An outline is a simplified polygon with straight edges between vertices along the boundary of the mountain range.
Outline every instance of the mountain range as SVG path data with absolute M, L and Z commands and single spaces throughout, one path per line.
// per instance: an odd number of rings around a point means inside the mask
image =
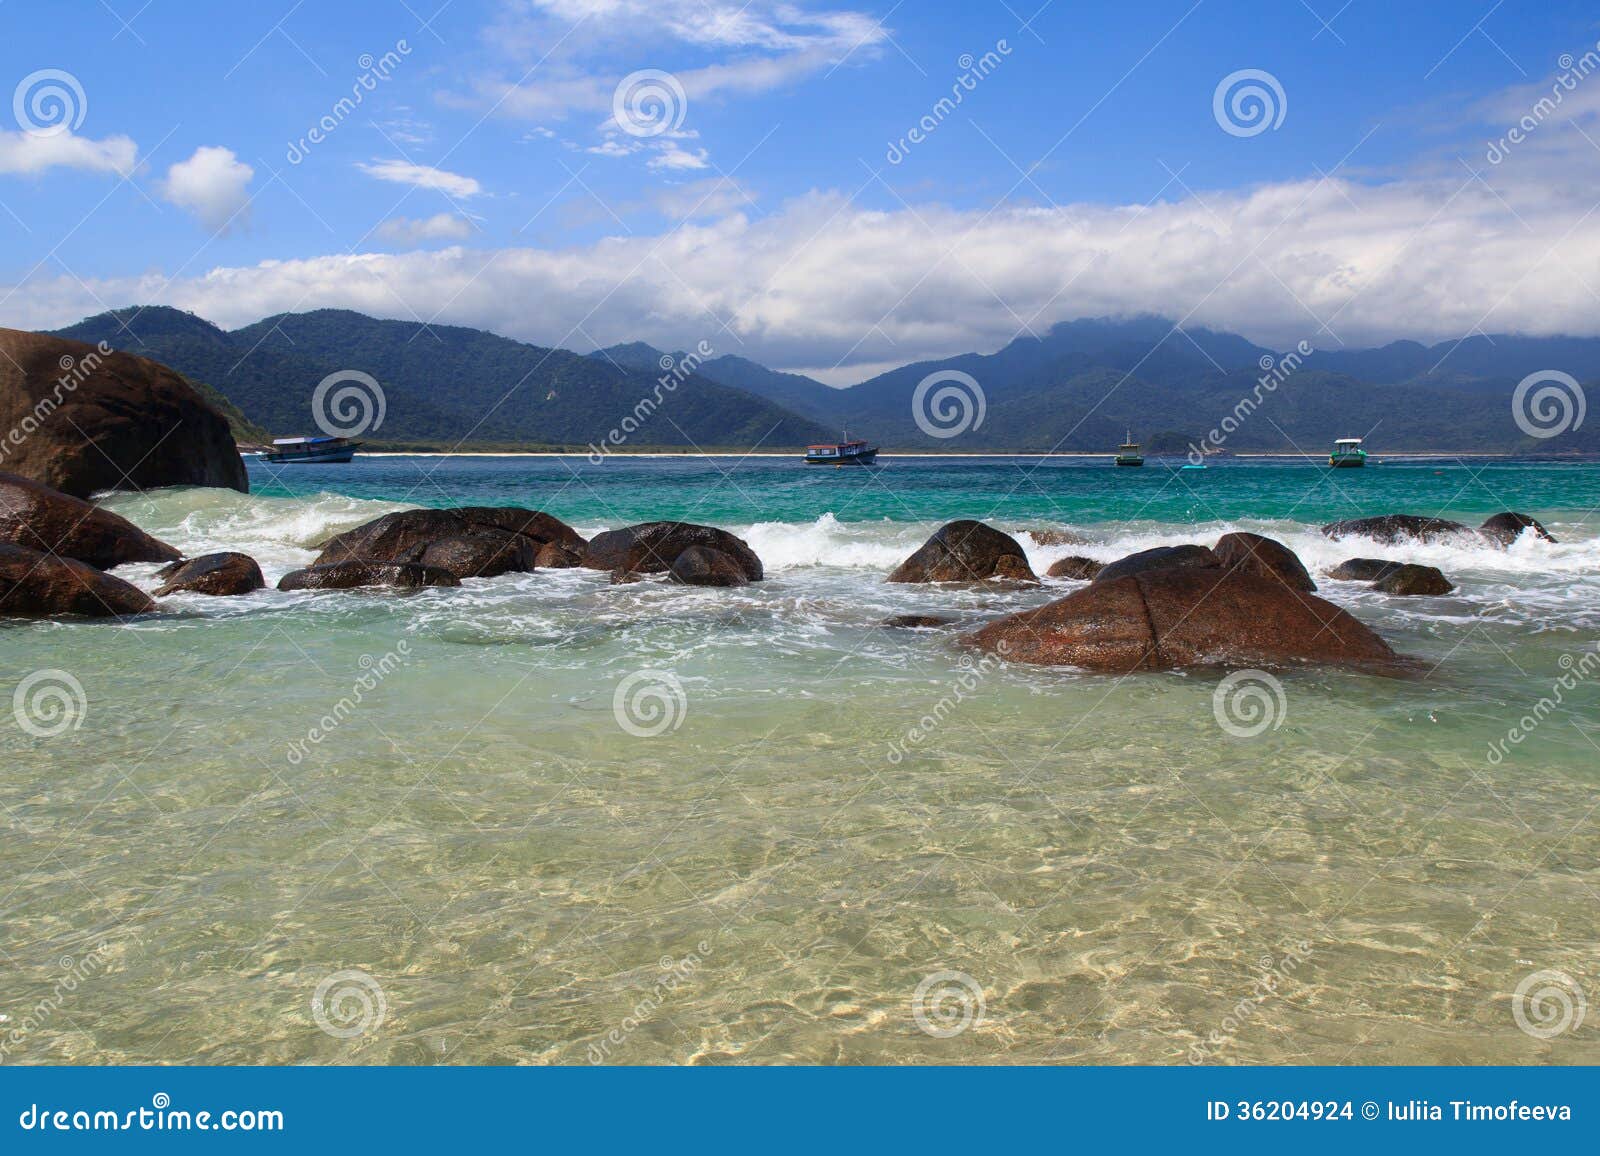
M 1367 436 L 1375 449 L 1600 452 L 1598 427 L 1584 425 L 1548 439 L 1532 438 L 1512 418 L 1512 395 L 1519 381 L 1535 371 L 1558 369 L 1581 381 L 1600 380 L 1600 338 L 1481 336 L 1430 346 L 1406 340 L 1367 350 L 1320 350 L 1288 358 L 1233 333 L 1179 327 L 1162 318 L 1088 319 L 1058 324 L 1043 335 L 1020 337 L 999 350 L 907 365 L 843 389 L 726 354 L 700 361 L 634 341 L 585 354 L 530 345 L 480 330 L 379 319 L 340 309 L 276 315 L 232 332 L 167 306 L 110 311 L 57 332 L 66 337 L 108 344 L 161 361 L 227 399 L 241 437 L 314 432 L 311 397 L 319 381 L 341 370 L 361 370 L 382 384 L 386 415 L 368 442 L 422 448 L 584 448 L 609 441 L 618 448 L 783 449 L 836 438 L 845 427 L 890 449 L 1110 451 L 1130 433 L 1153 453 L 1181 453 L 1237 413 L 1242 397 L 1259 401 L 1224 438 L 1226 449 L 1322 452 L 1335 436 Z M 921 424 L 912 404 L 920 383 L 933 374 L 947 375 L 932 391 L 951 388 L 944 421 L 924 403 Z M 948 374 L 966 374 L 982 393 L 981 423 L 971 387 Z M 965 430 L 957 437 L 934 436 L 953 423 Z

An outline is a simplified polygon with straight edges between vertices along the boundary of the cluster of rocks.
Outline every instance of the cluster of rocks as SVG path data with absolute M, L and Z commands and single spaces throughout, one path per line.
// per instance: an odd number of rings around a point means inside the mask
M 1508 511 L 1494 514 L 1476 528 L 1445 519 L 1407 514 L 1392 514 L 1334 522 L 1320 528 L 1323 534 L 1334 540 L 1360 536 L 1387 546 L 1412 542 L 1427 543 L 1455 539 L 1471 543 L 1487 542 L 1501 548 L 1509 548 L 1524 533 L 1553 544 L 1556 540 L 1538 520 L 1526 514 Z M 1326 572 L 1332 580 L 1368 582 L 1374 590 L 1393 595 L 1410 596 L 1446 595 L 1456 588 L 1437 567 L 1385 559 L 1353 558 Z

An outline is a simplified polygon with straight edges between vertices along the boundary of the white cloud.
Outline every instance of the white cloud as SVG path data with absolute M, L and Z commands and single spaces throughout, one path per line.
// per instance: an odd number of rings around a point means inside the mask
M 735 180 L 724 176 L 704 179 L 662 189 L 652 197 L 653 203 L 665 215 L 673 219 L 716 217 L 754 207 L 755 196 Z
M 164 199 L 195 215 L 204 227 L 213 231 L 226 231 L 244 221 L 249 203 L 248 186 L 255 172 L 252 167 L 238 160 L 232 150 L 223 147 L 205 146 L 199 148 L 189 159 L 172 165 L 159 188 Z
M 436 168 L 396 159 L 385 159 L 370 163 L 358 162 L 357 167 L 366 174 L 381 180 L 410 185 L 419 188 L 439 191 L 451 197 L 462 199 L 479 195 L 483 188 L 476 179 Z
M 708 155 L 706 149 L 686 150 L 671 140 L 656 144 L 656 153 L 646 164 L 650 169 L 679 171 L 690 170 L 701 170 L 708 167 Z
M 812 193 L 758 218 L 743 212 L 683 225 L 661 236 L 629 235 L 567 248 L 468 249 L 321 256 L 212 271 L 169 284 L 160 276 L 79 283 L 43 273 L 10 295 L 0 313 L 5 324 L 52 328 L 101 309 L 100 301 L 171 303 L 231 327 L 289 308 L 346 307 L 384 316 L 433 316 L 544 344 L 582 345 L 640 339 L 665 348 L 690 348 L 697 340 L 777 366 L 866 366 L 999 347 L 1021 333 L 1075 317 L 1153 313 L 1236 332 L 1281 349 L 1305 338 L 1320 348 L 1377 344 L 1397 337 L 1450 340 L 1471 332 L 1600 334 L 1600 221 L 1592 196 L 1600 158 L 1586 163 L 1576 148 L 1555 164 L 1530 149 L 1475 177 L 1464 171 L 1367 183 L 1342 178 L 1283 182 L 1150 204 L 1007 205 L 991 212 L 928 204 L 885 211 L 848 202 L 840 193 Z M 1597 155 L 1568 128 L 1581 152 Z
M 122 135 L 96 140 L 75 135 L 68 130 L 48 134 L 0 131 L 0 173 L 33 175 L 58 167 L 107 172 L 126 175 L 132 172 L 137 160 L 137 146 L 133 140 Z
M 424 219 L 415 219 L 400 217 L 387 220 L 378 227 L 379 235 L 390 240 L 407 243 L 431 240 L 460 240 L 469 237 L 472 231 L 472 224 L 462 216 L 449 213 L 441 213 Z
M 639 150 L 642 146 L 636 143 L 626 145 L 614 139 L 608 139 L 600 144 L 589 148 L 584 151 L 592 154 L 615 158 L 623 158 Z

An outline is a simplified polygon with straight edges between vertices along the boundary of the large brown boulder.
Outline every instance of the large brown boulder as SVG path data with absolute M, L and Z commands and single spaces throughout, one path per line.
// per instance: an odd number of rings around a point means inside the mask
M 1104 568 L 1104 564 L 1096 560 L 1080 556 L 1071 556 L 1057 560 L 1046 571 L 1046 577 L 1078 580 L 1093 580 Z
M 459 578 L 487 577 L 534 570 L 542 551 L 549 561 L 557 556 L 546 549 L 553 546 L 578 554 L 587 545 L 574 529 L 549 514 L 515 507 L 466 507 L 457 509 L 417 509 L 388 514 L 328 540 L 314 566 L 350 561 L 409 563 L 446 569 Z
M 1364 558 L 1355 558 L 1344 561 L 1326 573 L 1328 578 L 1340 581 L 1360 581 L 1371 582 L 1382 578 L 1404 564 L 1388 560 Z
M 1385 515 L 1334 522 L 1321 527 L 1321 533 L 1333 539 L 1356 536 L 1369 538 L 1380 543 L 1391 544 L 1407 540 L 1428 541 L 1452 535 L 1475 535 L 1473 529 L 1461 523 L 1439 518 L 1402 514 Z
M 7 543 L 0 543 L 0 616 L 35 617 L 72 614 L 99 617 L 130 615 L 154 610 L 155 602 L 139 588 L 77 560 L 63 558 Z
M 333 590 L 375 586 L 411 589 L 426 587 L 460 587 L 460 579 L 450 571 L 441 568 L 411 563 L 389 563 L 353 560 L 318 565 L 289 572 L 279 580 L 277 588 L 282 591 L 311 590 Z
M 968 582 L 999 578 L 1030 582 L 1038 582 L 1021 547 L 1012 537 L 981 522 L 972 520 L 955 520 L 944 525 L 887 577 L 887 581 L 899 583 Z
M 1186 544 L 1177 546 L 1155 547 L 1126 556 L 1103 567 L 1096 576 L 1095 582 L 1109 582 L 1136 574 L 1169 569 L 1218 569 L 1222 563 L 1214 552 L 1205 546 Z
M 180 551 L 150 536 L 123 517 L 19 475 L 0 472 L 0 541 L 84 562 L 102 570 L 130 562 L 168 562 L 181 558 Z
M 235 552 L 220 552 L 170 564 L 156 574 L 165 583 L 154 592 L 160 597 L 182 592 L 219 596 L 239 595 L 263 589 L 266 583 L 258 564 L 248 555 Z
M 1313 592 L 1318 588 L 1298 556 L 1282 542 L 1252 533 L 1236 532 L 1223 535 L 1212 549 L 1223 567 L 1237 572 L 1275 579 L 1296 590 Z
M 1389 594 L 1409 596 L 1418 595 L 1443 595 L 1452 592 L 1455 587 L 1437 568 L 1423 565 L 1406 564 L 1397 566 L 1381 575 L 1373 584 L 1373 589 Z
M 0 466 L 74 496 L 87 497 L 98 491 L 184 485 L 218 486 L 248 491 L 248 478 L 226 419 L 176 372 L 145 358 L 48 335 L 0 328 L 0 431 Z
M 680 553 L 673 563 L 668 575 L 673 582 L 691 585 L 719 587 L 743 586 L 749 582 L 740 563 L 732 556 L 719 550 L 701 546 L 692 546 Z
M 734 560 L 747 581 L 760 581 L 765 576 L 761 561 L 743 540 L 723 530 L 708 526 L 677 522 L 650 522 L 598 534 L 588 543 L 583 562 L 587 568 L 636 574 L 668 572 L 681 553 L 692 547 L 704 547 L 721 552 Z
M 1503 546 L 1509 546 L 1526 530 L 1531 530 L 1537 538 L 1553 544 L 1556 540 L 1539 521 L 1528 515 L 1515 512 L 1503 512 L 1491 516 L 1479 526 L 1479 533 Z
M 998 620 L 965 637 L 967 643 L 1021 662 L 1072 666 L 1113 673 L 1213 665 L 1254 666 L 1306 663 L 1379 666 L 1396 662 L 1396 655 L 1379 636 L 1346 612 L 1316 596 L 1288 589 L 1280 580 L 1216 569 L 1188 568 L 1150 571 L 1111 581 L 1100 581 L 1044 606 Z

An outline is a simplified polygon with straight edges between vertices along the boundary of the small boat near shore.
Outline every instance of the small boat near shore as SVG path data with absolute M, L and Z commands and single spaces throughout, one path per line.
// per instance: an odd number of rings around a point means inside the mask
M 296 437 L 273 439 L 272 449 L 258 454 L 258 460 L 276 464 L 322 464 L 349 463 L 362 443 L 343 437 L 320 436 L 316 437 Z
M 873 465 L 879 448 L 862 439 L 850 440 L 846 430 L 843 441 L 834 444 L 808 446 L 804 458 L 805 464 L 842 466 L 847 465 Z
M 1119 451 L 1114 460 L 1114 464 L 1119 467 L 1141 467 L 1146 463 L 1141 451 L 1141 444 L 1132 442 L 1130 429 L 1126 434 L 1126 441 L 1119 447 Z
M 1361 468 L 1367 464 L 1367 454 L 1362 448 L 1363 438 L 1341 438 L 1336 440 L 1329 457 L 1329 466 L 1333 468 Z

